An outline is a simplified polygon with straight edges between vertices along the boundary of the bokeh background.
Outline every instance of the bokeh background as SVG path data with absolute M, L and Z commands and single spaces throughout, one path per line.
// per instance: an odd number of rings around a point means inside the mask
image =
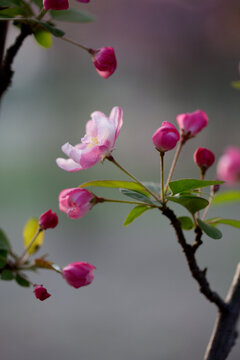
M 38 216 L 49 208 L 57 210 L 59 217 L 59 226 L 46 234 L 44 247 L 38 254 L 49 253 L 52 260 L 62 266 L 74 261 L 88 261 L 96 266 L 95 279 L 91 286 L 77 290 L 70 287 L 55 273 L 44 271 L 32 275 L 32 281 L 44 284 L 53 296 L 42 304 L 35 299 L 31 289 L 24 289 L 11 282 L 1 282 L 0 301 L 1 305 L 0 318 L 1 360 L 11 360 L 17 358 L 28 360 L 77 358 L 83 360 L 161 360 L 202 359 L 216 316 L 216 309 L 199 294 L 197 285 L 189 274 L 185 260 L 167 220 L 154 211 L 147 213 L 127 228 L 121 226 L 131 207 L 106 204 L 97 206 L 83 219 L 71 220 L 58 211 L 58 196 L 62 189 L 76 186 L 84 181 L 96 179 L 127 179 L 107 161 L 88 170 L 72 174 L 59 170 L 54 160 L 61 155 L 61 145 L 67 141 L 78 143 L 84 134 L 85 124 L 93 111 L 99 110 L 108 114 L 113 106 L 118 105 L 124 109 L 124 125 L 117 141 L 115 158 L 139 178 L 148 181 L 159 181 L 159 159 L 150 137 L 163 120 L 175 122 L 176 114 L 202 109 L 207 112 L 210 118 L 208 127 L 193 140 L 189 141 L 182 153 L 175 176 L 180 177 L 199 177 L 191 155 L 198 146 L 208 147 L 219 157 L 226 145 L 239 145 L 240 124 L 239 119 L 240 92 L 231 88 L 231 80 L 238 80 L 238 63 L 240 56 L 240 5 L 238 0 L 205 0 L 201 1 L 181 0 L 91 1 L 88 5 L 71 2 L 73 6 L 96 15 L 96 22 L 82 25 L 59 23 L 59 27 L 65 30 L 67 37 L 93 48 L 114 46 L 119 64 L 116 73 L 106 81 L 98 76 L 88 55 L 80 49 L 55 38 L 51 50 L 42 49 L 30 37 L 26 40 L 14 63 L 15 74 L 12 87 L 5 96 L 1 105 L 0 134 L 1 194 L 0 210 L 1 226 L 13 242 L 16 252 L 22 252 L 22 227 L 29 217 Z M 225 297 L 233 276 L 240 252 L 240 239 L 238 230 L 224 227 L 224 239 L 216 241 L 206 237 L 198 255 L 199 263 L 208 267 L 208 276 L 213 288 Z M 239 205 L 212 209 L 211 215 L 239 218 Z M 230 355 L 228 360 L 239 360 L 240 340 Z M 18 32 L 12 29 L 8 37 L 8 44 L 12 43 Z M 169 167 L 173 154 L 166 154 L 166 167 Z M 184 209 L 176 206 L 176 213 L 184 215 Z M 209 171 L 209 178 L 216 176 L 214 168 Z M 119 196 L 116 191 L 108 191 L 108 196 Z M 97 190 L 98 195 L 107 193 Z

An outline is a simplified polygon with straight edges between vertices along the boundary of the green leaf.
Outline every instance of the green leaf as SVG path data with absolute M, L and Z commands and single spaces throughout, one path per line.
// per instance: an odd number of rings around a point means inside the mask
M 151 208 L 145 205 L 139 205 L 135 207 L 130 211 L 130 212 L 126 218 L 124 224 L 124 226 L 126 226 L 133 222 L 133 221 L 141 215 L 146 211 L 150 209 Z
M 7 262 L 8 252 L 7 250 L 0 250 L 0 269 L 4 267 L 5 266 Z
M 11 247 L 9 241 L 7 237 L 3 231 L 4 230 L 0 229 L 0 250 L 5 250 L 10 251 Z
M 2 271 L 1 276 L 1 280 L 8 280 L 6 281 L 12 280 L 14 279 L 14 275 L 12 271 L 8 269 L 6 269 Z
M 172 197 L 174 196 L 168 196 L 167 198 L 168 200 L 179 204 L 183 206 L 192 214 L 196 213 L 198 211 L 203 209 L 208 205 L 208 201 L 205 199 L 200 197 L 192 196 L 178 196 Z
M 234 89 L 240 90 L 240 81 L 233 81 L 231 84 L 233 88 L 236 88 Z
M 144 188 L 137 183 L 131 181 L 127 181 L 103 180 L 98 180 L 94 181 L 90 181 L 82 184 L 78 186 L 82 188 L 89 187 L 95 187 L 114 188 L 122 188 L 130 190 L 134 190 L 146 195 L 148 194 Z
M 192 219 L 186 216 L 182 216 L 177 219 L 180 221 L 182 229 L 186 230 L 190 230 L 193 229 L 194 225 Z
M 18 284 L 23 287 L 30 287 L 31 284 L 30 283 L 25 277 L 19 274 L 17 274 L 15 279 Z
M 157 195 L 159 195 L 160 191 L 160 187 L 159 183 L 149 182 L 142 182 L 149 190 Z
M 225 182 L 221 181 L 210 181 L 206 180 L 190 179 L 180 179 L 182 180 L 173 181 L 169 183 L 169 186 L 172 192 L 172 196 L 173 195 L 187 191 L 205 187 L 207 186 L 223 184 Z
M 21 8 L 17 8 L 17 7 L 15 8 L 11 8 L 0 10 L 0 17 L 5 18 L 10 18 L 14 17 L 13 18 L 19 15 L 24 15 L 24 10 Z
M 44 30 L 40 30 L 40 29 L 34 32 L 34 37 L 38 44 L 47 49 L 51 47 L 52 45 L 52 36 L 50 32 Z
M 214 239 L 218 239 L 222 238 L 222 234 L 220 230 L 213 226 L 209 225 L 205 222 L 199 219 L 197 221 L 200 227 L 203 231 L 206 234 L 210 237 Z
M 239 202 L 240 200 L 240 191 L 234 190 L 231 190 L 227 191 L 219 193 L 216 194 L 212 202 L 212 205 L 216 205 L 230 203 Z
M 33 20 L 38 23 L 43 27 L 49 32 L 55 36 L 57 37 L 61 37 L 64 36 L 65 33 L 61 30 L 52 25 L 51 25 L 48 23 L 41 21 Z
M 91 22 L 95 20 L 95 19 L 91 14 L 77 10 L 78 9 L 68 9 L 66 10 L 50 10 L 50 14 L 55 20 L 60 21 L 66 22 L 83 23 Z
M 135 200 L 136 200 L 150 204 L 153 204 L 151 200 L 145 195 L 137 191 L 130 190 L 124 189 L 120 189 L 120 192 L 124 195 L 129 197 Z
M 0 6 L 3 7 L 17 6 L 21 6 L 22 5 L 20 0 L 0 0 Z
M 231 226 L 236 228 L 240 228 L 240 221 L 238 220 L 231 219 L 215 218 L 211 218 L 213 219 L 209 219 L 205 221 L 209 224 L 223 224 Z

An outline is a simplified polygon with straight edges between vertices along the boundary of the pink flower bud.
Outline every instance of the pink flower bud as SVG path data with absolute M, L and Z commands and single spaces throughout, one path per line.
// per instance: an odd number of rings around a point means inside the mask
M 69 285 L 70 285 L 76 288 L 80 288 L 80 287 L 88 285 L 93 281 L 94 277 L 93 272 L 96 268 L 92 265 L 86 262 L 74 262 L 64 267 L 62 271 L 63 276 Z
M 114 50 L 112 47 L 105 47 L 95 50 L 89 50 L 92 55 L 93 59 L 93 63 L 98 73 L 101 77 L 106 78 L 110 77 L 115 71 L 117 66 L 117 62 Z
M 60 210 L 67 214 L 69 218 L 76 219 L 81 218 L 91 209 L 94 204 L 94 199 L 96 199 L 96 196 L 87 190 L 82 188 L 70 188 L 62 191 L 59 196 L 59 206 Z
M 217 165 L 217 177 L 221 180 L 225 181 L 230 184 L 234 184 L 235 183 L 240 182 L 240 148 L 238 147 L 228 147 L 225 152 L 220 158 Z
M 52 295 L 48 293 L 46 289 L 47 288 L 45 288 L 41 285 L 35 285 L 34 287 L 34 291 L 36 298 L 40 300 L 40 301 L 44 301 L 45 300 L 51 296 Z
M 65 10 L 69 8 L 69 5 L 68 0 L 43 0 L 43 5 L 45 10 L 50 10 L 48 9 L 57 10 Z
M 152 138 L 153 143 L 158 151 L 163 152 L 169 151 L 170 150 L 174 148 L 179 140 L 180 136 L 178 131 L 174 125 L 168 122 L 163 122 L 160 128 L 159 127 L 153 135 Z
M 196 111 L 192 113 L 180 114 L 177 117 L 177 121 L 182 133 L 183 137 L 185 137 L 185 139 L 187 139 L 194 136 L 199 132 L 205 127 L 207 126 L 208 121 L 208 117 L 206 113 L 200 110 Z
M 52 229 L 56 227 L 58 223 L 58 217 L 56 213 L 53 213 L 51 209 L 49 209 L 49 210 L 42 214 L 39 219 L 39 224 L 41 228 L 45 230 L 51 228 L 53 228 Z
M 196 164 L 200 167 L 203 172 L 204 174 L 208 168 L 214 163 L 215 159 L 214 153 L 205 148 L 201 148 L 200 146 L 195 152 L 193 157 Z

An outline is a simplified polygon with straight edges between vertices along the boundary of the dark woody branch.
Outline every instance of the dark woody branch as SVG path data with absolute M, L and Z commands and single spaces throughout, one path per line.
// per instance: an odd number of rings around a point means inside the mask
M 180 223 L 177 218 L 173 211 L 167 207 L 163 207 L 161 210 L 163 214 L 169 219 L 176 232 L 177 238 L 180 245 L 186 258 L 188 266 L 193 277 L 198 283 L 200 288 L 200 292 L 211 302 L 217 306 L 221 313 L 225 313 L 228 312 L 228 306 L 220 296 L 210 288 L 210 285 L 206 277 L 206 269 L 202 270 L 199 267 L 196 260 L 195 255 L 197 248 L 201 245 L 202 241 L 201 238 L 202 234 L 201 229 L 197 227 L 195 231 L 196 235 L 195 242 L 191 245 L 187 243 L 182 230 Z
M 4 93 L 8 88 L 11 84 L 12 79 L 14 72 L 12 69 L 12 64 L 16 55 L 18 52 L 23 43 L 23 42 L 27 36 L 28 36 L 33 33 L 32 32 L 31 28 L 27 25 L 26 24 L 22 24 L 20 33 L 16 39 L 14 44 L 7 50 L 5 56 L 0 64 L 0 100 Z

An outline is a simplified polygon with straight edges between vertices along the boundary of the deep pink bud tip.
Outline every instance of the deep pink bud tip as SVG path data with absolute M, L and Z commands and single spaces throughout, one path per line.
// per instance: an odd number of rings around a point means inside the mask
M 91 51 L 93 58 L 93 63 L 98 73 L 101 77 L 106 78 L 110 77 L 115 71 L 117 66 L 117 62 L 114 50 L 112 47 L 104 47 L 99 49 Z
M 214 163 L 215 159 L 213 152 L 205 148 L 201 148 L 200 146 L 195 152 L 193 157 L 196 164 L 204 171 L 205 171 Z
M 62 271 L 63 276 L 69 285 L 74 286 L 72 287 L 78 288 L 91 284 L 94 278 L 93 272 L 96 268 L 92 265 L 86 262 L 74 262 L 64 267 Z
M 41 227 L 41 228 L 45 230 L 51 228 L 55 228 L 57 226 L 58 222 L 58 217 L 56 213 L 53 213 L 51 209 L 49 209 L 49 210 L 42 214 L 39 219 L 39 224 Z
M 160 128 L 159 127 L 153 135 L 152 138 L 153 143 L 157 150 L 161 152 L 165 152 L 170 150 L 174 148 L 179 140 L 180 136 L 175 126 L 169 122 L 163 122 Z
M 51 296 L 52 295 L 48 293 L 46 288 L 45 288 L 41 285 L 35 285 L 34 287 L 34 291 L 36 298 L 40 300 L 40 301 L 44 301 L 45 300 Z

